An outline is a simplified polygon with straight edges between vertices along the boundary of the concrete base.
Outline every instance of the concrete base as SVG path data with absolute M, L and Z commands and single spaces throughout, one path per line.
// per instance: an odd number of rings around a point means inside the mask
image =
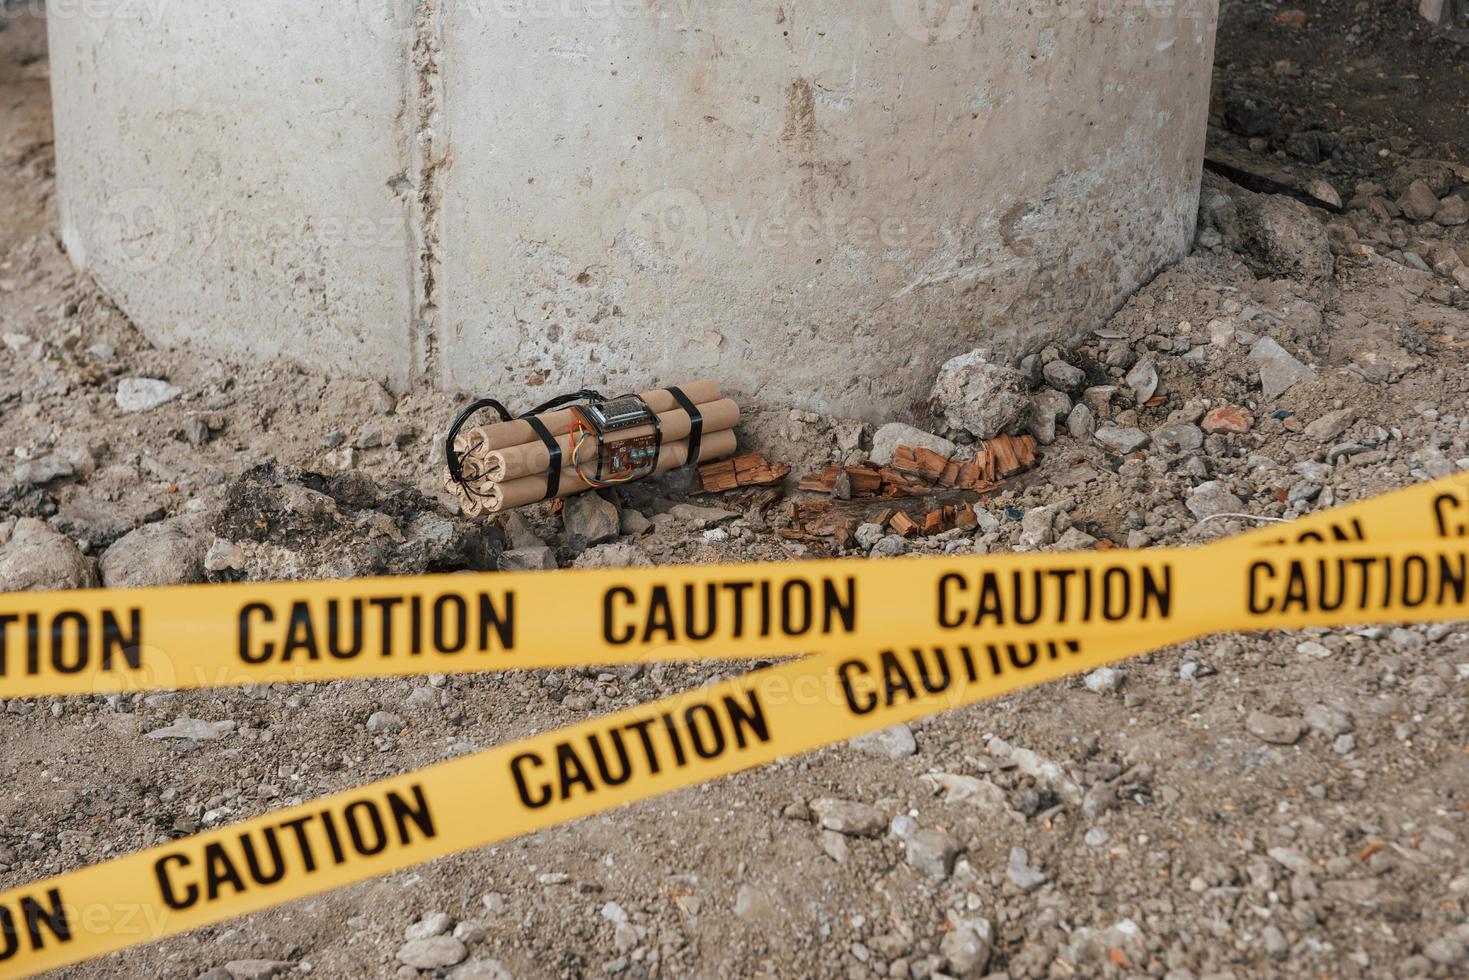
M 239 355 L 286 354 L 344 373 L 379 376 L 400 387 L 416 377 L 516 401 L 587 385 L 615 391 L 709 375 L 744 396 L 869 418 L 909 415 L 945 358 L 983 343 L 1014 354 L 1094 328 L 1140 284 L 1188 250 L 1196 207 L 1216 9 L 1213 0 L 1175 6 L 972 4 L 943 0 L 463 0 L 293 0 L 222 6 L 200 0 L 143 1 L 122 17 L 50 16 L 63 237 L 78 267 L 88 269 L 151 338 Z

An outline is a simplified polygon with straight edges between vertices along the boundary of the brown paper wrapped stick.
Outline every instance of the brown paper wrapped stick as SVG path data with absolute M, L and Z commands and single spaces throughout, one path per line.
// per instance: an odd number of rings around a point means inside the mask
M 536 438 L 534 442 L 486 452 L 481 449 L 471 449 L 465 461 L 473 458 L 475 464 L 482 466 L 483 475 L 491 481 L 503 483 L 523 477 L 545 473 L 550 467 L 550 452 L 544 442 Z M 716 432 L 734 428 L 740 420 L 740 409 L 733 400 L 724 399 L 714 402 L 695 405 L 703 419 L 702 438 L 706 439 Z M 662 435 L 664 443 L 688 439 L 691 429 L 690 418 L 681 408 L 658 414 Z M 616 433 L 619 441 L 654 434 L 651 425 Z M 571 437 L 568 431 L 555 439 L 562 449 L 564 465 L 569 465 L 572 449 Z
M 537 502 L 545 497 L 547 488 L 545 475 L 537 475 L 499 483 L 485 483 L 475 488 L 485 495 L 479 499 L 485 513 L 495 513 Z M 731 455 L 736 451 L 737 441 L 733 429 L 728 429 L 713 433 L 704 433 L 698 462 L 707 462 Z M 689 445 L 687 439 L 673 442 L 664 442 L 660 451 L 655 472 L 660 473 L 686 465 Z M 590 488 L 568 463 L 563 469 L 557 496 L 568 496 L 584 492 Z
M 475 428 L 463 434 L 463 448 L 474 446 L 487 452 L 539 441 L 539 437 L 526 421 L 518 419 Z M 685 395 L 696 405 L 719 401 L 722 397 L 717 383 L 710 381 L 700 381 L 680 386 Z M 538 416 L 553 437 L 569 433 L 574 414 L 568 409 L 545 413 Z M 663 388 L 639 394 L 653 413 L 659 415 L 673 411 L 679 407 L 671 395 Z

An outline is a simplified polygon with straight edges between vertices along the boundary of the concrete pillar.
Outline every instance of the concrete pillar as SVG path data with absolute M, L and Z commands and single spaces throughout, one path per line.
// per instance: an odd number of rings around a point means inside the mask
M 152 339 L 243 355 L 280 353 L 400 385 L 420 375 L 447 386 L 523 399 L 589 384 L 613 391 L 710 375 L 745 396 L 873 418 L 907 414 L 923 398 L 942 360 L 982 342 L 1015 354 L 1096 326 L 1136 287 L 1188 250 L 1197 198 L 1216 11 L 1214 0 L 1054 2 L 919 0 L 264 0 L 242 5 L 193 0 L 88 0 L 118 6 L 111 16 L 61 15 L 69 0 L 53 0 L 50 23 L 64 239 L 77 265 L 90 270 Z

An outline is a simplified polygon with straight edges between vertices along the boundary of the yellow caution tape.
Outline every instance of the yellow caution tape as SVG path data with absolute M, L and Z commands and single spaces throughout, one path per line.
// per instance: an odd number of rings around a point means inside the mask
M 906 721 L 1116 662 L 1163 645 L 1215 631 L 1462 618 L 1469 604 L 1466 592 L 1466 499 L 1458 482 L 1447 481 L 1388 496 L 1293 525 L 1194 550 L 1037 555 L 867 563 L 816 563 L 741 573 L 754 582 L 805 582 L 801 601 L 775 607 L 830 630 L 808 634 L 828 651 L 11 890 L 0 895 L 0 976 L 29 975 L 706 781 Z M 598 658 L 626 644 L 641 655 L 661 649 L 646 639 L 601 639 L 579 602 L 625 588 L 627 609 L 614 624 L 635 629 L 657 588 L 674 593 L 690 582 L 727 588 L 733 569 L 679 569 L 565 576 L 560 626 Z M 700 651 L 750 655 L 734 644 L 755 643 L 773 652 L 795 632 L 770 637 L 754 625 L 782 619 L 746 610 L 742 634 L 721 619 Z M 1297 542 L 1343 520 L 1373 535 L 1338 543 Z M 264 601 L 256 587 L 231 600 Z
M 1240 604 L 1239 589 L 1250 589 L 1261 614 L 1297 606 L 1290 588 L 1315 588 L 1310 582 L 1291 583 L 1272 568 L 1213 587 L 1220 548 L 1273 542 L 1324 540 L 1375 546 L 1460 536 L 1469 522 L 1469 482 L 1455 476 L 1199 549 L 929 558 L 919 561 L 836 560 L 749 565 L 457 575 L 0 595 L 0 698 L 112 693 L 403 675 L 713 658 L 761 658 L 809 650 L 850 651 L 926 638 L 960 641 L 977 630 L 1017 640 L 1056 628 L 1135 635 L 1179 621 L 1198 627 Z M 1344 589 L 1390 589 L 1412 584 L 1419 567 L 1410 563 L 1393 585 L 1390 566 L 1369 565 L 1344 572 Z

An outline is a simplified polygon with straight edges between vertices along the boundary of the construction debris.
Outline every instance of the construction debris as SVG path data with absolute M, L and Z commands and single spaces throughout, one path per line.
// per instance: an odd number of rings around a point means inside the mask
M 767 486 L 779 483 L 789 475 L 790 467 L 784 464 L 772 464 L 762 453 L 752 453 L 703 465 L 698 468 L 700 480 L 699 493 L 716 493 L 743 487 Z
M 891 466 L 860 465 L 856 466 L 832 466 L 802 477 L 797 489 L 833 494 L 842 499 L 857 497 L 903 497 L 931 493 L 935 487 L 985 492 L 996 489 L 1001 479 L 1029 468 L 1035 464 L 1035 439 L 1029 435 L 1017 436 L 1001 435 L 984 442 L 971 458 L 947 457 L 931 449 L 897 446 Z

